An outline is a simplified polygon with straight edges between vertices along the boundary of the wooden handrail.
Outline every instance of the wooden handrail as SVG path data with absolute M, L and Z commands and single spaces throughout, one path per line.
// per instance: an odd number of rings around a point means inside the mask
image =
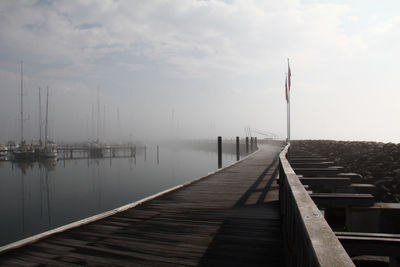
M 338 239 L 307 192 L 294 171 L 286 157 L 290 145 L 287 145 L 284 150 L 280 153 L 279 160 L 280 206 L 281 204 L 281 212 L 283 227 L 283 233 L 285 256 L 285 266 L 292 266 L 355 266 Z

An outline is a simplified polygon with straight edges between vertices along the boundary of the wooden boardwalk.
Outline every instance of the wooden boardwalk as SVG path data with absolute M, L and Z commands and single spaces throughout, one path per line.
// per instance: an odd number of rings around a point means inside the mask
M 101 266 L 268 266 L 282 266 L 282 242 L 278 195 L 279 191 L 276 181 L 278 163 L 277 156 L 282 147 L 265 145 L 256 153 L 239 163 L 182 188 L 168 193 L 128 210 L 89 224 L 60 233 L 0 255 L 0 266 L 6 265 L 37 266 L 49 265 L 62 266 L 80 266 L 84 265 Z

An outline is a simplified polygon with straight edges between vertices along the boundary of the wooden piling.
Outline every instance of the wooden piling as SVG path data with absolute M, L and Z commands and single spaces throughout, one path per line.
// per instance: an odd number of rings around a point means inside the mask
M 157 164 L 159 164 L 159 147 L 157 144 Z
M 246 154 L 250 153 L 249 152 L 249 139 L 250 138 L 246 137 Z
M 236 137 L 236 160 L 239 161 L 240 157 L 239 141 L 239 137 Z
M 254 139 L 252 136 L 250 139 L 250 146 L 252 152 L 254 149 Z
M 220 136 L 218 136 L 218 168 L 222 168 L 222 137 Z

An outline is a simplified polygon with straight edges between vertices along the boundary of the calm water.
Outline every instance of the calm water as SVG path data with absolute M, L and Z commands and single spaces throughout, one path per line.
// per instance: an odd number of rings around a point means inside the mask
M 189 150 L 181 150 L 160 147 L 158 162 L 156 149 L 149 147 L 145 156 L 143 152 L 138 151 L 136 158 L 113 158 L 48 161 L 43 163 L 21 164 L 0 161 L 0 246 L 65 224 L 118 207 L 202 176 L 217 169 L 217 153 Z M 228 165 L 235 161 L 235 155 L 223 154 L 223 166 Z

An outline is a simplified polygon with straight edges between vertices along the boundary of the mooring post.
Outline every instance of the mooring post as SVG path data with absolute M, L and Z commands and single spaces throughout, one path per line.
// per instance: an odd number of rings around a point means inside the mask
M 239 137 L 236 137 L 236 158 L 238 162 L 240 158 L 239 141 Z
M 222 168 L 222 137 L 220 136 L 218 136 L 218 168 Z
M 254 138 L 252 137 L 251 136 L 250 141 L 251 152 L 253 152 L 254 148 Z
M 249 139 L 250 138 L 246 137 L 246 154 L 250 153 L 249 152 Z
M 157 144 L 157 164 L 159 164 L 159 147 Z

